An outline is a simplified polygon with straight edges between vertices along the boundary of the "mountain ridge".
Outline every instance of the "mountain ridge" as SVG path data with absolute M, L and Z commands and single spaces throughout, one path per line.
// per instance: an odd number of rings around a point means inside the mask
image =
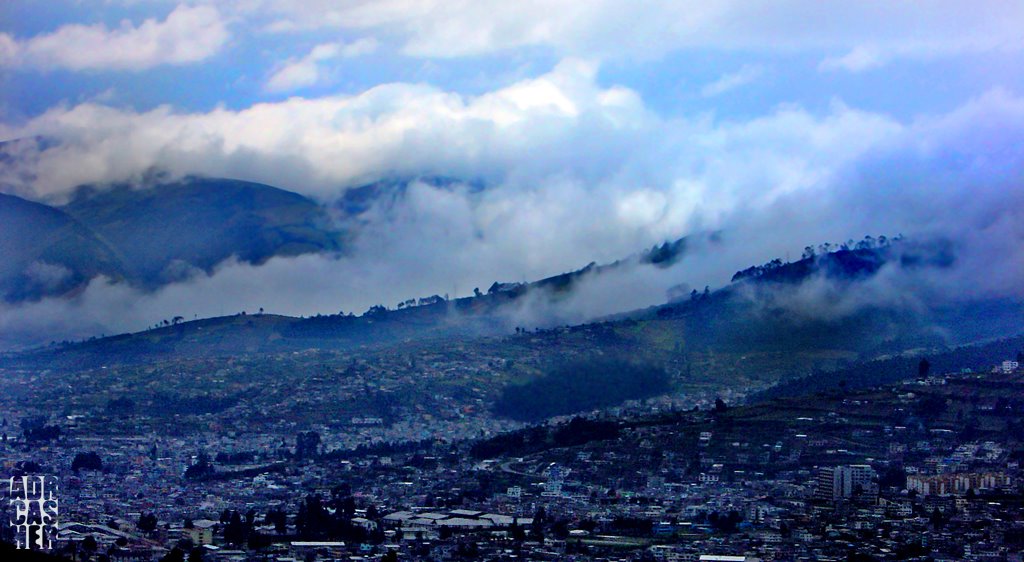
M 273 353 L 320 349 L 341 351 L 449 339 L 468 341 L 483 337 L 506 337 L 522 334 L 543 348 L 557 348 L 573 338 L 601 342 L 601 346 L 646 349 L 665 359 L 689 349 L 733 354 L 758 353 L 801 353 L 805 350 L 823 350 L 827 356 L 868 359 L 918 348 L 940 348 L 1023 331 L 1024 304 L 1011 300 L 981 300 L 964 303 L 939 303 L 925 316 L 899 309 L 871 305 L 842 318 L 797 318 L 769 298 L 797 281 L 794 274 L 782 286 L 769 275 L 744 277 L 725 287 L 652 307 L 591 320 L 570 329 L 522 327 L 504 312 L 527 294 L 539 294 L 545 298 L 561 299 L 560 292 L 571 292 L 573 283 L 603 266 L 592 265 L 576 271 L 525 284 L 450 300 L 435 295 L 419 305 L 390 309 L 377 305 L 360 316 L 339 313 L 300 318 L 270 314 L 244 314 L 185 322 L 179 318 L 156 329 L 8 356 L 7 365 L 41 363 L 46 364 L 132 362 L 162 360 L 182 356 L 217 356 L 238 353 Z M 908 253 L 878 248 L 835 252 L 780 266 L 808 280 L 828 269 L 831 275 L 846 275 L 845 283 L 858 284 L 871 277 L 859 264 L 883 261 L 900 264 L 899 256 Z M 954 342 L 944 335 L 948 326 L 955 326 L 963 336 Z M 836 264 L 854 264 L 857 275 L 834 268 Z M 637 261 L 650 262 L 651 252 L 644 252 Z

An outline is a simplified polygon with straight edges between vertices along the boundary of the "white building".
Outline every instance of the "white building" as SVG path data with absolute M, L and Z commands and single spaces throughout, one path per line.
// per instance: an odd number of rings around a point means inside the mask
M 833 501 L 852 497 L 857 490 L 868 491 L 877 473 L 868 465 L 845 465 L 833 467 L 824 467 L 819 471 L 816 496 L 820 499 Z

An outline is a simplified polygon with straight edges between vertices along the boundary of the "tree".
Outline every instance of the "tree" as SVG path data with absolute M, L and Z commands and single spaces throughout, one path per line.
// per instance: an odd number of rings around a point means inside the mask
M 351 496 L 346 496 L 341 502 L 341 508 L 340 512 L 347 518 L 352 519 L 355 515 L 356 508 L 355 499 Z
M 520 526 L 518 522 L 518 518 L 514 518 L 512 525 L 510 526 L 509 533 L 512 539 L 517 542 L 523 542 L 526 538 L 525 530 Z
M 201 451 L 197 456 L 196 462 L 187 468 L 184 475 L 186 479 L 201 479 L 215 472 L 213 465 L 209 462 L 209 457 L 206 453 Z
M 394 549 L 389 549 L 388 552 L 383 555 L 380 562 L 398 562 L 398 555 Z
M 319 433 L 315 431 L 309 431 L 307 432 L 298 432 L 296 439 L 296 449 L 295 456 L 297 460 L 311 459 L 319 456 L 319 450 L 321 442 L 321 437 Z
M 234 545 L 241 545 L 245 539 L 245 529 L 240 514 L 236 511 L 232 511 L 229 522 L 227 524 L 224 529 L 224 538 L 227 543 Z
M 716 398 L 714 408 L 717 413 L 725 412 L 728 408 L 725 402 L 720 398 Z
M 712 528 L 718 531 L 728 533 L 735 532 L 738 524 L 744 520 L 742 516 L 737 510 L 732 510 L 726 515 L 721 515 L 715 512 L 708 517 L 708 521 Z
M 257 551 L 273 544 L 270 538 L 255 531 L 249 531 L 247 535 L 247 546 L 249 550 Z
M 304 501 L 300 504 L 298 512 L 295 519 L 296 530 L 299 536 L 303 538 L 320 538 L 326 535 L 328 524 L 328 514 L 320 496 L 315 493 L 306 497 Z
M 285 534 L 287 531 L 287 517 L 284 511 L 276 509 L 274 509 L 267 512 L 265 516 L 265 523 L 273 525 L 277 534 Z
M 930 365 L 929 361 L 924 357 L 919 363 L 918 368 L 918 377 L 923 379 L 929 376 L 930 369 Z
M 255 509 L 251 508 L 247 512 L 245 516 L 245 523 L 247 530 L 251 531 L 255 524 L 256 516 L 257 515 Z
M 61 431 L 60 426 L 54 425 L 40 425 L 42 426 L 24 428 L 24 437 L 27 442 L 47 442 L 60 439 Z
M 907 475 L 902 466 L 894 465 L 887 468 L 879 477 L 879 487 L 893 487 L 901 489 L 906 487 Z
M 145 533 L 151 533 L 156 529 L 158 521 L 156 515 L 151 513 L 150 514 L 142 513 L 139 518 L 136 527 L 141 531 Z
M 552 535 L 559 540 L 565 540 L 569 535 L 569 521 L 563 518 L 559 518 L 552 524 L 551 529 Z
M 544 524 L 547 517 L 546 511 L 542 505 L 536 510 L 530 532 L 531 539 L 543 543 L 544 539 Z
M 875 249 L 875 240 L 871 235 L 866 235 L 863 240 L 857 243 L 856 247 L 858 250 Z
M 102 461 L 96 452 L 90 451 L 91 452 L 77 453 L 74 458 L 72 464 L 72 470 L 77 473 L 80 469 L 91 470 L 95 470 L 99 471 L 103 469 Z

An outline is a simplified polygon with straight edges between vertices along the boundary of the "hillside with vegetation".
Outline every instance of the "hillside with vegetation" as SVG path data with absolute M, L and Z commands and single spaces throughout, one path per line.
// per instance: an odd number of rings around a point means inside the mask
M 0 193 L 0 290 L 0 301 L 15 302 L 37 299 L 48 296 L 60 296 L 83 286 L 94 277 L 102 275 L 112 280 L 123 279 L 127 274 L 126 266 L 117 253 L 89 228 L 58 209 L 10 195 Z
M 131 271 L 133 280 L 145 286 L 155 286 L 180 279 L 189 274 L 190 268 L 208 272 L 216 265 L 233 256 L 243 262 L 260 263 L 274 256 L 341 251 L 344 245 L 344 235 L 336 230 L 324 209 L 317 203 L 296 193 L 257 183 L 216 178 L 188 177 L 175 181 L 154 180 L 154 185 L 81 186 L 62 210 L 90 228 L 115 248 Z
M 692 383 L 724 380 L 757 387 L 819 372 L 832 372 L 855 363 L 922 350 L 942 350 L 1024 331 L 1024 305 L 1010 300 L 968 300 L 934 303 L 925 311 L 869 303 L 840 315 L 812 315 L 794 312 L 787 296 L 799 293 L 803 283 L 825 279 L 839 291 L 854 292 L 883 267 L 940 268 L 949 266 L 941 247 L 897 251 L 890 244 L 868 248 L 844 249 L 805 257 L 793 263 L 772 262 L 738 274 L 734 282 L 720 290 L 700 292 L 666 304 L 577 325 L 519 326 L 504 314 L 505 306 L 514 305 L 526 294 L 547 295 L 550 285 L 571 292 L 571 284 L 557 278 L 457 299 L 434 296 L 392 309 L 377 305 L 361 315 L 339 313 L 297 318 L 259 312 L 199 320 L 169 318 L 151 330 L 75 343 L 58 344 L 29 352 L 0 356 L 0 368 L 52 368 L 75 369 L 251 354 L 272 354 L 311 350 L 353 353 L 363 349 L 400 347 L 413 342 L 443 346 L 481 343 L 507 351 L 510 356 L 543 358 L 545 364 L 581 358 L 589 350 L 602 349 L 611 357 L 624 357 L 665 370 L 682 392 Z M 682 248 L 681 244 L 641 254 L 650 261 Z M 541 370 L 511 375 L 538 376 Z

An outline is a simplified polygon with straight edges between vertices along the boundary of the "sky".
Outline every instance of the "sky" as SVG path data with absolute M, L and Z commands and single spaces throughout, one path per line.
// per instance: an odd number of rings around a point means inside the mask
M 228 262 L 215 273 L 149 294 L 99 281 L 76 298 L 0 309 L 0 328 L 36 319 L 44 327 L 70 306 L 76 327 L 60 326 L 67 333 L 139 329 L 189 303 L 202 316 L 258 307 L 294 314 L 363 309 L 371 304 L 442 292 L 464 295 L 497 279 L 531 279 L 625 256 L 662 241 L 698 232 L 721 231 L 730 243 L 686 264 L 686 269 L 625 279 L 612 300 L 601 290 L 593 315 L 658 302 L 673 285 L 721 286 L 736 269 L 798 253 L 805 245 L 882 234 L 951 237 L 964 249 L 964 263 L 998 268 L 991 281 L 970 280 L 970 285 L 1002 294 L 1022 285 L 1024 120 L 1024 1 L 833 2 L 816 0 L 672 1 L 336 1 L 6 0 L 0 7 L 0 141 L 43 135 L 55 143 L 21 148 L 15 163 L 0 169 L 0 190 L 57 204 L 78 184 L 130 180 L 155 167 L 175 175 L 200 174 L 265 182 L 330 204 L 350 188 L 383 178 L 444 176 L 485 188 L 414 185 L 397 205 L 375 210 L 348 258 L 277 259 L 260 267 Z

